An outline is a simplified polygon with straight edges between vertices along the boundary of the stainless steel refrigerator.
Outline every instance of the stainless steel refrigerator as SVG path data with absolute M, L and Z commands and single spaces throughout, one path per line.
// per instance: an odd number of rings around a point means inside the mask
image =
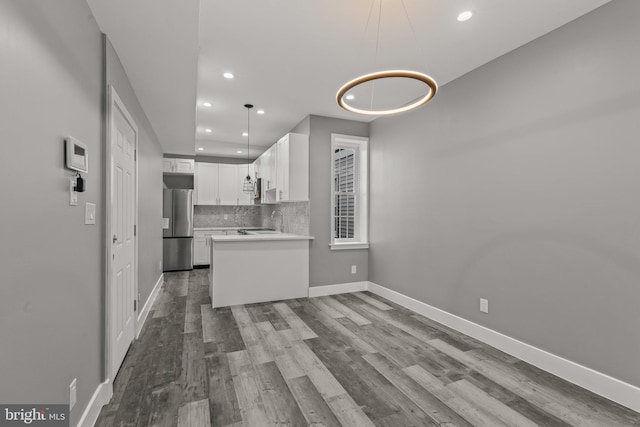
M 165 189 L 163 192 L 163 216 L 164 220 L 163 231 L 163 271 L 193 270 L 193 211 L 192 194 L 193 190 L 181 189 Z

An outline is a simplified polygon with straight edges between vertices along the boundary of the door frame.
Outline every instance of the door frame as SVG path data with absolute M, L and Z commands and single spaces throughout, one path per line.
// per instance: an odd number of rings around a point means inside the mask
M 114 124 L 114 120 L 112 112 L 116 104 L 135 131 L 134 178 L 134 226 L 136 230 L 134 234 L 134 297 L 138 299 L 138 235 L 137 231 L 138 217 L 138 163 L 137 156 L 139 137 L 139 130 L 132 116 L 112 85 L 108 85 L 108 101 L 106 115 L 105 173 L 106 178 L 105 205 L 105 281 L 104 304 L 104 349 L 104 381 L 112 386 L 117 371 L 113 372 L 111 367 L 113 356 L 112 352 L 115 346 L 112 335 L 111 324 L 112 317 L 111 297 L 112 264 L 113 246 L 111 242 L 112 231 L 111 226 L 112 222 L 111 208 L 113 199 L 112 170 L 113 157 L 112 150 L 112 131 Z M 138 313 L 141 307 L 136 307 L 134 314 L 134 342 L 137 337 L 135 333 L 138 329 Z

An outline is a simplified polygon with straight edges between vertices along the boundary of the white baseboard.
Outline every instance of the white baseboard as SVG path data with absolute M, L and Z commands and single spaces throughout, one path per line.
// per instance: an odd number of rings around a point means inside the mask
M 110 381 L 106 381 L 100 384 L 99 384 L 81 417 L 76 427 L 93 427 L 98 417 L 103 406 L 107 404 L 111 398 L 113 393 L 113 388 Z
M 159 278 L 143 307 L 139 313 L 137 320 L 136 334 L 136 338 L 138 337 L 143 327 L 147 317 L 158 295 L 162 285 L 163 284 L 164 274 L 162 273 Z
M 498 349 L 588 390 L 640 413 L 640 388 L 624 382 L 594 370 L 525 343 L 442 310 L 374 283 L 368 281 L 368 290 L 373 293 L 405 307 L 419 314 L 488 344 Z
M 309 287 L 309 297 L 316 297 L 336 294 L 345 293 L 355 292 L 368 290 L 369 282 L 365 281 L 359 282 L 354 282 L 339 284 L 319 286 Z

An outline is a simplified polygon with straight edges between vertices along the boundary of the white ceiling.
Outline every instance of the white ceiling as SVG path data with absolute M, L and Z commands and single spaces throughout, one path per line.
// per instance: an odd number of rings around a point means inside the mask
M 335 94 L 344 83 L 362 74 L 385 69 L 413 69 L 433 76 L 443 92 L 448 82 L 608 2 L 601 0 L 382 0 L 378 54 L 375 53 L 380 0 L 334 0 L 312 1 L 276 0 L 135 0 L 87 0 L 97 21 L 112 42 L 166 153 L 194 154 L 197 146 L 205 149 L 196 154 L 230 157 L 246 157 L 246 138 L 241 135 L 246 129 L 247 115 L 244 103 L 256 105 L 251 114 L 251 158 L 255 157 L 309 114 L 365 121 L 375 119 L 344 111 L 336 103 Z M 475 13 L 470 21 L 458 22 L 456 16 L 467 9 Z M 222 77 L 228 70 L 236 75 L 232 81 Z M 264 109 L 265 115 L 256 115 L 257 109 Z M 204 101 L 212 104 L 210 108 L 203 107 Z

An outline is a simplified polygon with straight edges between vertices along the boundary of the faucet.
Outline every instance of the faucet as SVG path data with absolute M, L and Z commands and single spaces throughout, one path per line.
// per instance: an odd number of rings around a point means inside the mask
M 279 213 L 281 216 L 281 224 L 280 231 L 283 232 L 284 232 L 284 214 L 279 210 L 273 210 L 271 214 L 271 219 L 273 222 L 275 213 Z M 275 221 L 274 223 L 274 229 L 275 227 Z

